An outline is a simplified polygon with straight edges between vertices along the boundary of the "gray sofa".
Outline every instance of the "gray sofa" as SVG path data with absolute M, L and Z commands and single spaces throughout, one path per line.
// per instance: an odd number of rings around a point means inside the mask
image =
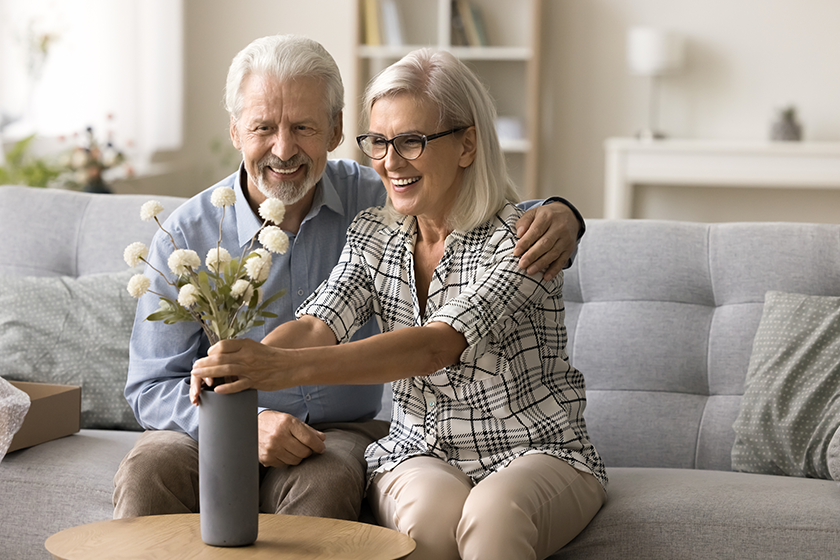
M 840 489 L 834 481 L 731 472 L 731 455 L 744 381 L 767 290 L 777 290 L 819 295 L 840 295 L 840 226 L 804 224 L 700 224 L 672 222 L 591 220 L 574 266 L 565 275 L 569 358 L 586 376 L 589 402 L 585 415 L 592 440 L 604 458 L 610 478 L 608 502 L 586 530 L 552 558 L 835 558 L 840 547 Z M 125 369 L 114 367 L 111 393 L 83 401 L 83 408 L 111 407 L 107 414 L 83 409 L 83 430 L 77 434 L 7 455 L 0 464 L 0 556 L 13 559 L 48 558 L 42 542 L 52 533 L 71 526 L 111 518 L 112 475 L 138 435 L 109 395 L 124 381 Z M 129 242 L 149 239 L 157 226 L 139 220 L 139 208 L 147 196 L 97 195 L 0 186 L 0 276 L 66 277 L 64 283 L 126 269 L 121 252 Z M 83 395 L 102 393 L 102 379 L 89 387 L 82 371 Z M 27 375 L 68 381 L 57 371 L 29 371 Z M 170 211 L 182 200 L 155 196 Z M 1 367 L 0 376 L 15 379 L 17 372 Z M 0 331 L 0 353 L 6 334 Z

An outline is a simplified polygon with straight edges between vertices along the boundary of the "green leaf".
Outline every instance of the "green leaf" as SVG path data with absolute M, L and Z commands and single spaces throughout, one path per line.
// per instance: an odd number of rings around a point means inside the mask
M 146 320 L 151 321 L 158 321 L 163 320 L 169 318 L 170 314 L 168 311 L 159 311 L 151 314 L 147 316 Z
M 210 294 L 212 291 L 210 287 L 209 282 L 208 275 L 206 271 L 202 270 L 198 274 L 199 289 L 206 294 Z
M 285 289 L 279 291 L 267 299 L 263 301 L 261 307 L 264 307 L 272 303 L 281 297 L 285 295 L 286 291 Z

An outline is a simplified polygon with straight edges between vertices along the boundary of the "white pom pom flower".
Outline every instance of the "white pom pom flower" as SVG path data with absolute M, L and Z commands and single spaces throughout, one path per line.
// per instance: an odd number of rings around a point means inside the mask
M 173 274 L 180 276 L 187 274 L 193 269 L 196 269 L 200 267 L 200 259 L 195 251 L 182 249 L 176 249 L 170 256 L 168 260 L 168 265 Z
M 231 295 L 236 299 L 242 298 L 243 294 L 247 293 L 249 288 L 252 288 L 251 283 L 244 279 L 238 279 L 231 287 Z
M 214 190 L 211 196 L 211 203 L 217 207 L 225 207 L 233 205 L 235 202 L 236 197 L 235 192 L 232 188 L 226 187 L 219 187 Z
M 260 243 L 268 250 L 275 253 L 283 254 L 287 251 L 289 244 L 288 236 L 279 227 L 273 226 L 267 226 L 261 230 L 258 238 Z
M 265 220 L 270 221 L 279 226 L 283 221 L 285 214 L 285 206 L 283 202 L 278 199 L 272 198 L 268 198 L 259 206 L 259 215 Z
M 147 292 L 151 284 L 151 280 L 143 274 L 136 274 L 128 281 L 127 290 L 132 297 L 139 298 Z
M 164 209 L 161 203 L 155 200 L 150 200 L 141 206 L 140 216 L 142 220 L 149 221 L 153 219 L 164 210 Z
M 139 265 L 142 259 L 144 259 L 148 254 L 148 250 L 144 243 L 139 242 L 135 242 L 128 245 L 124 251 L 124 259 L 128 266 L 133 268 Z
M 268 277 L 272 262 L 272 258 L 269 252 L 264 249 L 257 249 L 253 252 L 257 254 L 246 259 L 245 267 L 249 277 L 256 282 L 264 282 Z
M 188 283 L 181 287 L 178 296 L 178 303 L 184 307 L 189 308 L 197 303 L 197 299 L 200 293 L 198 289 L 193 285 Z
M 213 248 L 208 251 L 205 261 L 207 268 L 215 273 L 219 273 L 219 271 L 224 269 L 231 260 L 231 255 L 225 248 Z

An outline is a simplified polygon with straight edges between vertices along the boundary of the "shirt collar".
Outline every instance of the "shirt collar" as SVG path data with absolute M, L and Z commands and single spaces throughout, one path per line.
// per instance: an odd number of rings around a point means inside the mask
M 445 251 L 448 252 L 456 249 L 460 246 L 464 246 L 467 250 L 472 251 L 480 250 L 485 243 L 485 239 L 493 224 L 493 217 L 490 220 L 470 231 L 453 230 L 447 237 L 445 243 Z M 413 216 L 404 216 L 397 219 L 396 223 L 384 226 L 383 231 L 389 231 L 392 233 L 397 233 L 403 237 L 405 243 L 410 247 L 414 245 L 414 239 L 417 233 L 417 219 Z
M 236 193 L 236 199 L 234 205 L 236 219 L 239 247 L 245 247 L 257 233 L 262 225 L 262 221 L 256 213 L 251 208 L 247 198 L 243 189 L 243 184 L 247 183 L 247 174 L 242 163 L 238 170 L 234 188 Z
M 337 191 L 331 180 L 326 168 L 319 182 L 316 186 L 316 191 L 312 206 L 309 213 L 304 221 L 312 218 L 320 212 L 321 207 L 325 206 L 334 212 L 339 215 L 345 215 L 345 210 Z

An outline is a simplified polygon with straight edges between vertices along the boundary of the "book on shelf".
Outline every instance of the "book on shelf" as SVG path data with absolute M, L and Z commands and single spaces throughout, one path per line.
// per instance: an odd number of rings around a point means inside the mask
M 487 35 L 485 23 L 482 10 L 477 4 L 471 4 L 471 11 L 479 44 L 481 46 L 489 46 L 489 41 Z
M 376 46 L 382 45 L 393 46 L 400 46 L 404 44 L 404 37 L 402 21 L 397 0 L 364 0 L 364 44 Z
M 452 0 L 451 5 L 451 35 L 450 42 L 452 46 L 468 46 L 469 43 L 467 37 L 463 19 L 459 7 L 459 0 Z
M 391 46 L 400 46 L 404 44 L 403 31 L 401 18 L 398 6 L 395 0 L 380 0 L 381 4 L 381 19 L 384 44 Z
M 467 46 L 476 47 L 487 46 L 489 43 L 487 37 L 486 29 L 481 10 L 478 6 L 468 0 L 453 0 L 452 5 L 452 44 L 455 46 Z
M 364 5 L 364 41 L 366 45 L 376 46 L 382 44 L 380 25 L 380 13 L 378 0 L 365 0 Z

